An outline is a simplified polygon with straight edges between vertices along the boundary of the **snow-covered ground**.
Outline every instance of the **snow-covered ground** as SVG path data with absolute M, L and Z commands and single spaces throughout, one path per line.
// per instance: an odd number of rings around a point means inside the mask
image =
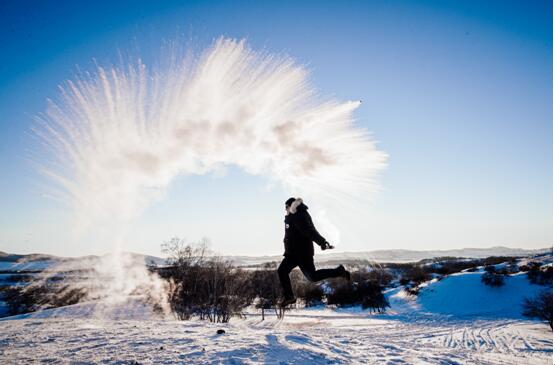
M 400 286 L 385 292 L 391 306 L 385 314 L 373 314 L 358 307 L 335 309 L 322 307 L 289 310 L 284 319 L 277 319 L 271 310 L 266 312 L 266 320 L 262 321 L 259 310 L 247 310 L 244 318 L 234 318 L 228 324 L 216 324 L 198 320 L 182 321 L 164 318 L 138 297 L 131 297 L 119 302 L 89 302 L 0 319 L 0 363 L 13 364 L 41 363 L 64 364 L 329 364 L 551 364 L 553 348 L 552 332 L 548 325 L 522 317 L 522 300 L 550 287 L 531 284 L 523 272 L 505 276 L 505 286 L 493 288 L 481 283 L 483 268 L 473 272 L 462 272 L 421 284 L 419 296 L 408 295 Z M 546 255 L 543 265 L 552 265 L 552 255 Z M 225 329 L 225 334 L 217 335 L 217 329 Z
M 540 323 L 521 320 L 460 320 L 414 316 L 413 317 L 373 316 L 359 310 L 344 310 L 316 309 L 290 311 L 282 321 L 270 316 L 261 322 L 259 314 L 249 314 L 246 319 L 236 319 L 227 324 L 213 324 L 199 320 L 185 321 L 150 319 L 120 319 L 104 320 L 79 317 L 77 308 L 82 307 L 87 314 L 90 310 L 86 305 L 78 305 L 73 308 L 73 316 L 45 315 L 0 321 L 0 358 L 7 363 L 19 364 L 36 362 L 86 364 L 100 363 L 139 364 L 220 364 L 468 364 L 549 364 L 552 360 L 552 341 L 549 327 Z M 220 335 L 216 334 L 217 329 L 224 329 L 227 333 Z
M 235 318 L 229 324 L 214 324 L 200 320 L 182 321 L 162 319 L 138 298 L 119 304 L 85 303 L 6 318 L 0 321 L 0 358 L 3 362 L 18 364 L 39 362 L 85 364 L 103 363 L 108 364 L 310 364 L 552 364 L 552 333 L 548 325 L 522 318 L 519 306 L 523 297 L 532 295 L 543 287 L 528 284 L 524 274 L 509 276 L 504 287 L 491 289 L 480 282 L 480 273 L 470 272 L 453 275 L 427 284 L 417 298 L 408 296 L 398 288 L 387 292 L 392 308 L 385 314 L 372 314 L 357 307 L 342 309 L 319 308 L 290 310 L 281 321 L 268 311 L 263 322 L 258 311 L 248 311 L 245 319 Z M 216 334 L 219 328 L 227 332 L 221 335 Z

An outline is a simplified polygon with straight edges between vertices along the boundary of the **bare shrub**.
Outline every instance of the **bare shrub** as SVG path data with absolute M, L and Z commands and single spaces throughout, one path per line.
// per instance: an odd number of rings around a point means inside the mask
M 383 287 L 389 286 L 393 279 L 393 275 L 385 268 L 380 266 L 375 266 L 377 267 L 362 268 L 351 273 L 351 277 L 354 282 L 362 282 L 368 280 L 378 284 Z
M 340 283 L 332 285 L 332 289 L 326 294 L 327 304 L 330 305 L 336 305 L 340 307 L 353 305 L 361 303 L 360 299 L 356 290 L 355 284 L 352 282 Z
M 390 306 L 382 291 L 384 289 L 378 283 L 370 280 L 368 280 L 359 284 L 357 290 L 361 298 L 361 304 L 363 309 L 370 309 L 380 313 L 385 312 L 386 308 Z
M 200 319 L 207 319 L 213 322 L 228 322 L 232 315 L 242 315 L 242 309 L 249 305 L 253 299 L 248 273 L 242 269 L 234 268 L 230 262 L 222 260 L 219 256 L 208 256 L 208 240 L 204 239 L 195 244 L 189 244 L 184 239 L 174 238 L 162 245 L 163 251 L 169 255 L 169 260 L 172 265 L 170 269 L 165 270 L 165 276 L 171 280 L 169 299 L 172 309 L 180 319 L 188 319 L 194 315 L 198 315 Z
M 86 296 L 86 290 L 81 288 L 75 288 L 61 282 L 51 282 L 47 281 L 36 284 L 28 285 L 20 285 L 8 287 L 3 290 L 3 300 L 7 303 L 8 311 L 11 315 L 21 314 L 35 311 L 41 309 L 55 308 L 68 305 L 76 304 Z
M 376 269 L 371 271 L 365 270 L 358 270 L 351 273 L 352 281 L 348 282 L 341 280 L 334 280 L 330 281 L 330 289 L 325 295 L 328 305 L 336 305 L 340 307 L 356 305 L 360 305 L 365 309 L 371 309 L 372 311 L 383 312 L 390 305 L 383 294 L 384 286 L 380 283 L 389 283 L 391 276 L 381 269 Z
M 539 293 L 535 298 L 525 298 L 523 305 L 523 315 L 529 317 L 533 318 L 537 318 L 548 323 L 553 330 L 553 296 L 552 291 L 546 290 Z
M 469 271 L 476 270 L 476 266 L 480 263 L 476 260 L 462 260 L 455 258 L 451 258 L 438 258 L 437 261 L 425 267 L 425 270 L 429 273 L 433 273 L 443 275 L 449 275 L 455 273 L 460 272 L 464 270 Z
M 504 285 L 504 274 L 497 271 L 496 270 L 494 266 L 486 266 L 485 271 L 481 278 L 482 283 L 483 283 L 488 286 L 493 287 L 500 287 Z
M 412 267 L 404 273 L 400 281 L 401 285 L 410 285 L 414 287 L 422 283 L 431 279 L 430 274 L 423 268 L 419 266 Z
M 491 256 L 484 259 L 483 260 L 483 265 L 488 266 L 492 265 L 496 265 L 507 262 L 511 263 L 516 262 L 516 258 L 515 257 L 507 256 Z
M 41 309 L 41 307 L 47 303 L 47 297 L 48 291 L 44 286 L 28 288 L 23 286 L 12 286 L 4 289 L 3 292 L 3 299 L 6 304 L 10 315 L 14 315 L 32 312 Z
M 540 285 L 547 285 L 552 284 L 553 280 L 553 266 L 548 266 L 542 267 L 540 263 L 536 262 L 529 263 L 529 269 L 527 273 L 528 280 L 533 284 Z
M 324 292 L 320 285 L 312 283 L 307 280 L 303 279 L 296 282 L 294 288 L 297 298 L 301 299 L 304 303 L 305 307 L 309 307 L 321 304 L 323 303 L 324 296 Z
M 402 289 L 406 292 L 405 293 L 409 295 L 416 296 L 418 295 L 420 291 L 420 287 L 416 286 L 416 287 L 411 286 L 407 286 Z
M 265 310 L 273 309 L 278 317 L 278 302 L 280 297 L 281 289 L 276 269 L 263 269 L 261 270 L 257 270 L 251 273 L 251 286 L 253 293 L 256 298 L 256 308 L 261 309 L 262 320 L 265 320 Z

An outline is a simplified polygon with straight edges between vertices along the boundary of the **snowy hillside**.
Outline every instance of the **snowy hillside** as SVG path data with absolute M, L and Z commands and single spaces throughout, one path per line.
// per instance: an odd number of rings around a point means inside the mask
M 537 295 L 544 287 L 530 284 L 524 272 L 508 276 L 505 280 L 505 285 L 495 288 L 484 285 L 481 281 L 483 271 L 467 272 L 450 275 L 440 280 L 434 280 L 423 285 L 417 297 L 407 295 L 401 287 L 390 291 L 389 299 L 393 309 L 389 312 L 400 313 L 405 313 L 409 311 L 420 314 L 438 314 L 460 318 L 501 318 L 522 319 L 522 303 L 525 298 Z

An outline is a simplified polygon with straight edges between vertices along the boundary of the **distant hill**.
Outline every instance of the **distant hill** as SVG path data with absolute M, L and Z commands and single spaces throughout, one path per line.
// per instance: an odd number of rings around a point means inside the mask
M 76 257 L 62 257 L 44 254 L 38 254 L 34 253 L 25 255 L 17 254 L 10 254 L 0 255 L 0 271 L 6 272 L 25 271 L 41 271 L 63 262 L 66 263 L 70 263 L 73 261 L 87 261 L 90 263 L 100 259 L 103 256 L 91 255 Z M 134 261 L 144 260 L 145 264 L 149 266 L 163 266 L 167 264 L 166 259 L 154 256 L 153 256 L 127 252 L 124 254 L 134 258 Z
M 481 258 L 492 256 L 525 256 L 539 254 L 553 251 L 553 248 L 535 249 L 528 249 L 510 248 L 500 246 L 488 248 L 468 248 L 449 250 L 428 250 L 424 251 L 397 249 L 354 252 L 337 252 L 322 254 L 316 253 L 315 257 L 315 261 L 321 263 L 341 261 L 358 261 L 362 260 L 380 262 L 413 262 L 438 257 Z M 55 262 L 84 258 L 85 256 L 78 258 L 72 258 L 60 257 L 44 254 L 33 254 L 23 255 L 0 252 L 0 263 L 4 263 L 3 267 L 9 263 L 17 264 L 35 262 L 46 262 L 50 261 Z M 281 261 L 282 255 L 260 256 L 235 256 L 223 256 L 224 259 L 231 261 L 234 265 L 241 266 L 254 266 L 269 262 Z M 156 266 L 162 266 L 166 264 L 166 259 L 154 256 L 128 252 L 127 254 L 143 258 L 147 265 Z M 97 258 L 101 256 L 89 255 L 88 258 Z
M 491 256 L 526 256 L 548 252 L 552 252 L 553 248 L 533 249 L 507 248 L 499 246 L 488 248 L 468 248 L 448 250 L 422 250 L 424 251 L 399 249 L 353 252 L 343 252 L 320 254 L 315 254 L 315 261 L 321 263 L 344 260 L 350 261 L 355 260 L 364 260 L 380 262 L 413 262 L 438 257 L 483 258 Z M 226 256 L 225 258 L 237 265 L 257 265 L 266 262 L 281 261 L 282 257 L 280 254 L 275 256 Z
M 45 254 L 39 254 L 35 253 L 22 255 L 23 254 L 11 254 L 0 251 L 0 262 L 19 262 L 19 263 L 23 262 L 44 261 L 54 260 L 57 261 L 61 260 L 65 260 L 68 258 L 59 257 L 51 255 Z

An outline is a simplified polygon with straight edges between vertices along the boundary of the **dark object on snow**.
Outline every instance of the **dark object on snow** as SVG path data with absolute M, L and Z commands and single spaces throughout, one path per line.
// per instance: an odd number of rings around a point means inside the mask
M 224 334 L 225 332 L 226 331 L 222 329 L 218 329 L 217 332 L 217 334 Z
M 303 202 L 302 198 L 289 198 L 285 203 L 287 214 L 285 217 L 285 230 L 284 243 L 285 249 L 284 256 L 285 256 L 278 269 L 278 273 L 284 294 L 284 302 L 292 301 L 294 297 L 289 274 L 295 267 L 299 266 L 305 277 L 312 282 L 320 281 L 324 279 L 338 277 L 343 277 L 350 280 L 350 273 L 341 265 L 334 269 L 326 269 L 316 270 L 314 264 L 314 251 L 313 242 L 315 242 L 320 246 L 322 250 L 334 248 L 317 231 L 308 212 L 308 208 Z
M 523 304 L 524 310 L 522 315 L 533 318 L 537 318 L 548 323 L 553 330 L 553 295 L 550 290 L 546 290 L 541 292 L 536 297 L 532 298 L 526 298 Z

